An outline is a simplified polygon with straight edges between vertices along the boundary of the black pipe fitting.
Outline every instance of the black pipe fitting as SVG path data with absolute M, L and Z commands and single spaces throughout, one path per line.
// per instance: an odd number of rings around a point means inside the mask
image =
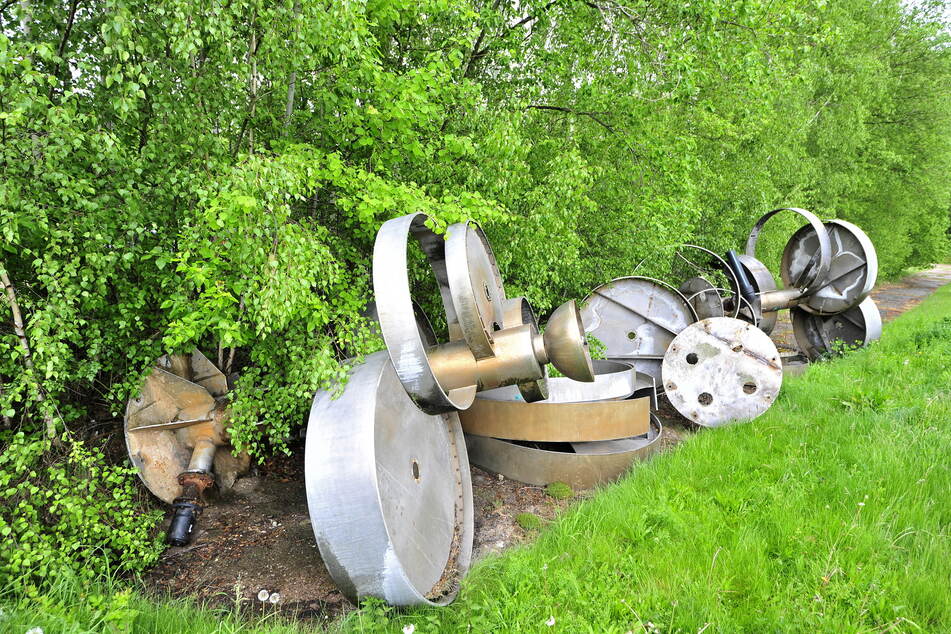
M 199 515 L 201 514 L 202 508 L 199 504 L 179 498 L 173 503 L 174 513 L 168 530 L 167 539 L 172 546 L 184 546 L 188 544 L 190 540 L 192 531 Z

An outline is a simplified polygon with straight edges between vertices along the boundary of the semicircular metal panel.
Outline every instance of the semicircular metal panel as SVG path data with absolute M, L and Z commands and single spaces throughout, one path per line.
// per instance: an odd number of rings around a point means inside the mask
M 724 317 L 704 320 L 688 327 L 673 341 L 664 358 L 663 367 L 666 394 L 670 402 L 684 417 L 701 426 L 717 427 L 736 421 L 750 420 L 761 414 L 771 406 L 778 394 L 782 383 L 782 363 L 776 347 L 767 335 L 753 325 L 740 320 Z
M 857 305 L 841 313 L 829 316 L 816 315 L 794 307 L 790 313 L 795 337 L 803 353 L 812 361 L 836 352 L 839 347 L 859 347 L 864 346 L 880 338 L 882 333 L 882 321 L 880 313 L 874 301 L 869 296 Z
M 527 484 L 544 486 L 553 482 L 564 482 L 576 490 L 584 490 L 616 480 L 629 470 L 635 461 L 646 459 L 660 448 L 662 429 L 660 421 L 652 414 L 650 428 L 647 433 L 637 437 L 599 442 L 584 442 L 556 445 L 549 443 L 519 443 L 488 437 L 467 434 L 466 438 L 472 463 L 484 469 Z
M 594 289 L 584 300 L 581 313 L 586 332 L 599 340 L 605 347 L 605 356 L 609 359 L 631 363 L 637 371 L 652 375 L 661 386 L 661 361 L 670 342 L 685 328 L 696 320 L 696 314 L 682 294 L 668 284 L 651 278 L 636 276 L 615 279 Z
M 455 412 L 432 416 L 421 411 L 407 395 L 385 351 L 369 355 L 364 363 L 355 367 L 339 399 L 324 390 L 316 394 L 309 420 L 305 453 L 305 475 L 309 512 L 318 547 L 329 572 L 342 592 L 353 601 L 374 596 L 396 606 L 450 603 L 470 563 L 473 533 L 473 511 L 470 472 L 461 426 Z

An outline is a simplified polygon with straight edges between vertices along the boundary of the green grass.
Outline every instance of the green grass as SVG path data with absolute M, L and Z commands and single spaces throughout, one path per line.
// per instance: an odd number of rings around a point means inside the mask
M 543 529 L 536 543 L 483 561 L 472 570 L 457 601 L 449 608 L 396 611 L 373 601 L 333 627 L 351 631 L 398 631 L 412 623 L 417 633 L 466 631 L 661 632 L 951 631 L 951 467 L 951 287 L 945 287 L 916 309 L 887 325 L 882 343 L 834 361 L 815 365 L 802 377 L 788 380 L 774 408 L 753 423 L 695 434 L 676 450 L 639 465 L 628 477 L 575 507 Z M 0 632 L 22 632 L 39 625 L 47 632 L 107 631 L 124 627 L 141 632 L 295 632 L 295 626 L 272 619 L 245 621 L 232 612 L 207 611 L 183 601 L 152 602 L 115 586 L 87 589 L 61 581 L 40 600 L 1 596 Z M 299 630 L 317 628 L 311 621 Z

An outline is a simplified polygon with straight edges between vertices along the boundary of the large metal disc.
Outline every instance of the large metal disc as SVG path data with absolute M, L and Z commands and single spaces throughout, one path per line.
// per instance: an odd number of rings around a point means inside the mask
M 652 415 L 649 432 L 641 436 L 610 441 L 571 443 L 520 443 L 473 435 L 465 436 L 472 463 L 488 471 L 501 474 L 510 479 L 529 484 L 542 486 L 555 482 L 564 482 L 576 490 L 587 489 L 619 479 L 636 460 L 644 460 L 659 449 L 662 428 L 658 419 Z
M 759 234 L 767 221 L 776 214 L 783 211 L 791 211 L 805 218 L 816 235 L 816 242 L 807 249 L 797 248 L 784 250 L 781 266 L 781 271 L 786 288 L 796 288 L 807 291 L 813 287 L 815 282 L 825 278 L 831 263 L 831 249 L 830 240 L 821 221 L 811 212 L 798 208 L 779 208 L 764 214 L 755 224 L 749 235 L 745 250 L 746 255 L 756 258 L 756 246 Z
M 452 300 L 463 336 L 476 358 L 480 359 L 493 356 L 492 333 L 502 329 L 504 293 L 500 273 L 492 250 L 481 228 L 470 222 L 452 224 L 447 230 L 446 245 L 446 266 Z
M 473 507 L 469 466 L 462 431 L 456 414 L 429 415 L 422 412 L 407 395 L 386 353 L 382 351 L 369 355 L 364 363 L 354 368 L 342 395 L 335 400 L 329 392 L 317 392 L 310 415 L 305 453 L 305 478 L 311 522 L 324 563 L 341 591 L 354 602 L 364 597 L 377 597 L 392 605 L 443 604 L 450 602 L 470 562 L 473 534 Z
M 856 306 L 836 315 L 826 316 L 812 314 L 798 308 L 791 309 L 791 318 L 795 337 L 803 353 L 810 359 L 814 360 L 836 351 L 838 346 L 853 347 L 860 347 L 880 338 L 882 333 L 882 322 L 880 312 L 872 299 L 868 297 Z
M 216 398 L 225 395 L 228 389 L 225 377 L 206 357 L 196 350 L 190 355 L 168 355 L 160 358 L 137 394 L 128 402 L 124 419 L 124 432 L 128 454 L 141 480 L 152 493 L 169 504 L 181 495 L 181 486 L 178 481 L 179 474 L 187 470 L 194 446 L 191 432 L 199 425 L 210 427 L 216 444 L 226 444 L 226 438 L 218 413 Z
M 637 371 L 652 375 L 661 385 L 661 361 L 670 342 L 685 328 L 696 320 L 696 314 L 683 295 L 666 283 L 647 277 L 632 276 L 615 279 L 594 289 L 583 301 L 582 318 L 586 331 L 604 344 L 606 358 L 632 363 Z
M 703 426 L 716 427 L 735 421 L 750 420 L 761 414 L 771 406 L 778 394 L 782 381 L 782 365 L 779 353 L 769 336 L 754 326 L 740 320 L 725 317 L 709 319 L 693 324 L 680 333 L 672 343 L 663 361 L 663 373 L 667 397 L 675 408 L 690 421 Z
M 444 238 L 426 227 L 427 216 L 421 212 L 389 220 L 383 224 L 378 232 L 374 246 L 373 263 L 373 282 L 377 311 L 381 332 L 394 368 L 407 393 L 425 412 L 433 414 L 464 409 L 470 405 L 475 396 L 476 385 L 447 390 L 440 385 L 427 359 L 427 346 L 419 332 L 410 289 L 407 256 L 408 241 L 411 237 L 417 240 L 422 250 L 426 255 L 439 286 L 449 326 L 451 340 L 462 335 L 449 289 Z
M 871 241 L 863 231 L 853 224 L 842 220 L 831 220 L 823 223 L 831 241 L 831 264 L 825 276 L 817 280 L 811 293 L 799 305 L 803 310 L 822 315 L 829 315 L 843 312 L 861 302 L 873 288 L 877 277 L 877 254 Z M 786 251 L 792 253 L 812 253 L 820 247 L 814 226 L 807 225 L 797 231 L 787 243 Z M 799 260 L 791 255 L 787 258 L 784 252 L 784 262 L 794 263 Z M 797 272 L 783 270 L 784 279 L 795 276 Z

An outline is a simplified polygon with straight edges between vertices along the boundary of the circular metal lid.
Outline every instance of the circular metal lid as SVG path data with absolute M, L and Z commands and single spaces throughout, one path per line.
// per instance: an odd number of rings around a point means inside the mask
M 691 325 L 679 334 L 671 344 L 663 361 L 663 373 L 666 393 L 672 405 L 686 418 L 699 425 L 717 427 L 734 421 L 749 420 L 761 414 L 771 406 L 778 394 L 782 381 L 782 366 L 780 356 L 775 346 L 768 336 L 754 326 L 740 320 L 724 317 L 704 320 Z
M 503 304 L 505 298 L 500 273 L 492 250 L 481 228 L 470 222 L 452 224 L 447 230 L 446 245 L 446 267 L 452 301 L 464 338 L 477 359 L 493 357 L 493 333 L 503 328 Z
M 372 595 L 392 605 L 443 604 L 450 602 L 470 562 L 473 536 L 473 507 L 469 466 L 462 431 L 457 414 L 427 415 L 407 395 L 385 351 L 369 355 L 364 363 L 355 367 L 342 394 L 336 400 L 330 391 L 317 392 L 310 415 L 305 454 L 305 478 L 311 522 L 323 560 L 340 590 L 353 601 Z
M 831 262 L 827 273 L 813 284 L 809 295 L 799 305 L 803 310 L 822 315 L 828 315 L 843 312 L 862 301 L 873 288 L 877 277 L 877 254 L 871 241 L 863 231 L 853 224 L 842 220 L 830 220 L 823 223 L 831 243 Z M 813 225 L 806 225 L 797 231 L 790 239 L 785 248 L 783 260 L 791 268 L 783 270 L 783 279 L 796 279 L 808 255 L 820 249 L 817 233 Z
M 882 322 L 880 312 L 872 299 L 868 297 L 857 305 L 841 313 L 829 316 L 812 314 L 798 308 L 791 309 L 791 318 L 795 337 L 802 351 L 808 358 L 813 360 L 835 352 L 838 347 L 860 347 L 880 338 L 882 331 Z
M 632 276 L 615 279 L 594 289 L 584 300 L 581 313 L 586 332 L 592 335 L 604 345 L 606 358 L 632 363 L 637 371 L 652 375 L 660 384 L 661 360 L 670 343 L 683 329 L 696 320 L 696 314 L 682 294 L 666 283 L 647 277 Z

